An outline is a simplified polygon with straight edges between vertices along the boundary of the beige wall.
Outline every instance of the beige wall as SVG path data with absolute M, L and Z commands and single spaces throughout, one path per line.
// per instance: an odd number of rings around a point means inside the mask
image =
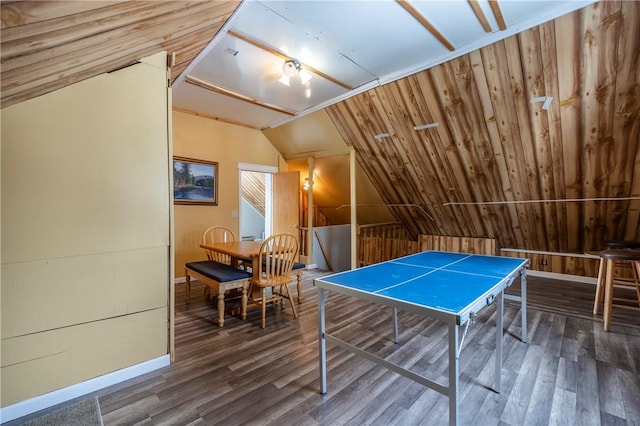
M 170 204 L 166 72 L 164 52 L 131 67 L 96 77 L 2 110 L 1 198 L 2 240 L 1 265 L 1 336 L 2 366 L 1 403 L 3 407 L 167 354 L 169 226 Z
M 276 167 L 286 171 L 286 164 L 277 151 L 260 131 L 226 123 L 181 112 L 173 111 L 173 155 L 202 160 L 219 162 L 218 206 L 176 205 L 174 209 L 175 243 L 175 277 L 184 277 L 184 266 L 186 262 L 204 259 L 204 253 L 199 246 L 203 231 L 210 226 L 219 225 L 229 227 L 238 237 L 239 227 L 239 184 L 238 163 L 250 163 Z

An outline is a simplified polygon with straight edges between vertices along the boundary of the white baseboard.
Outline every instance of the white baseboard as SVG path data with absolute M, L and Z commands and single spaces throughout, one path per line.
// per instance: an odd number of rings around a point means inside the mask
M 184 277 L 179 277 L 174 279 L 174 284 L 181 284 L 186 282 L 186 278 Z
M 307 264 L 304 268 L 308 270 L 315 269 L 317 268 L 317 264 Z
M 527 275 L 547 278 L 561 280 L 577 282 L 596 285 L 597 283 L 597 279 L 593 277 L 589 277 L 573 275 L 556 273 L 540 271 L 532 270 L 527 270 Z
M 0 423 L 4 423 L 36 412 L 96 391 L 158 369 L 170 365 L 170 355 L 168 354 L 163 356 L 82 382 L 42 395 L 1 408 L 0 409 Z

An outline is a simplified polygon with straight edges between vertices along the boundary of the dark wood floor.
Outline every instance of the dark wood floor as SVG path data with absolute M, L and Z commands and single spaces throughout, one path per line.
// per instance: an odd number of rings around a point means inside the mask
M 250 310 L 247 321 L 230 317 L 221 329 L 216 324 L 215 302 L 206 300 L 198 283 L 193 291 L 191 304 L 185 304 L 183 286 L 176 286 L 176 362 L 170 366 L 97 393 L 105 425 L 385 425 L 436 425 L 449 423 L 446 397 L 332 345 L 328 345 L 328 394 L 319 395 L 318 375 L 316 290 L 311 283 L 322 271 L 304 271 L 304 302 L 298 306 L 299 319 L 293 319 L 289 309 L 267 311 L 267 329 L 261 330 L 258 310 Z M 521 343 L 519 305 L 506 301 L 502 394 L 492 392 L 495 342 L 493 331 L 495 309 L 492 305 L 481 312 L 476 323 L 470 327 L 461 355 L 461 423 L 473 425 L 640 425 L 640 313 L 631 311 L 616 312 L 611 332 L 603 332 L 601 318 L 591 315 L 594 285 L 529 277 L 529 344 Z M 400 312 L 400 346 L 391 343 L 391 311 L 343 296 L 330 295 L 327 307 L 327 329 L 334 334 L 416 372 L 447 383 L 446 325 L 412 314 Z

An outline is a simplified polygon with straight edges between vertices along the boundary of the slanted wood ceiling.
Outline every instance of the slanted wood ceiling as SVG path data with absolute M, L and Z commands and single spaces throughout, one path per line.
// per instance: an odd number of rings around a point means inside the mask
M 2 65 L 1 78 L 2 108 L 52 91 L 97 75 L 134 64 L 140 59 L 163 50 L 176 53 L 170 77 L 172 83 L 178 76 L 215 35 L 235 10 L 241 1 L 144 1 L 3 1 L 1 5 L 2 31 L 0 52 Z
M 640 239 L 640 1 L 607 1 L 601 2 L 417 74 L 361 94 L 326 109 L 347 143 L 355 148 L 358 160 L 388 205 L 412 203 L 424 207 L 390 208 L 415 236 L 419 233 L 497 238 L 501 247 L 568 252 L 578 252 L 601 247 L 605 239 Z M 542 109 L 544 102 L 530 102 L 537 97 L 552 97 L 548 110 Z M 440 126 L 416 131 L 413 126 L 436 122 Z

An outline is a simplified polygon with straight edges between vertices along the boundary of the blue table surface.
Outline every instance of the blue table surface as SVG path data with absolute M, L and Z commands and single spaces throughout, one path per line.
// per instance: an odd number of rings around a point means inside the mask
M 428 251 L 324 277 L 320 281 L 361 291 L 451 312 L 458 313 L 501 282 L 516 273 L 526 265 L 528 259 Z

